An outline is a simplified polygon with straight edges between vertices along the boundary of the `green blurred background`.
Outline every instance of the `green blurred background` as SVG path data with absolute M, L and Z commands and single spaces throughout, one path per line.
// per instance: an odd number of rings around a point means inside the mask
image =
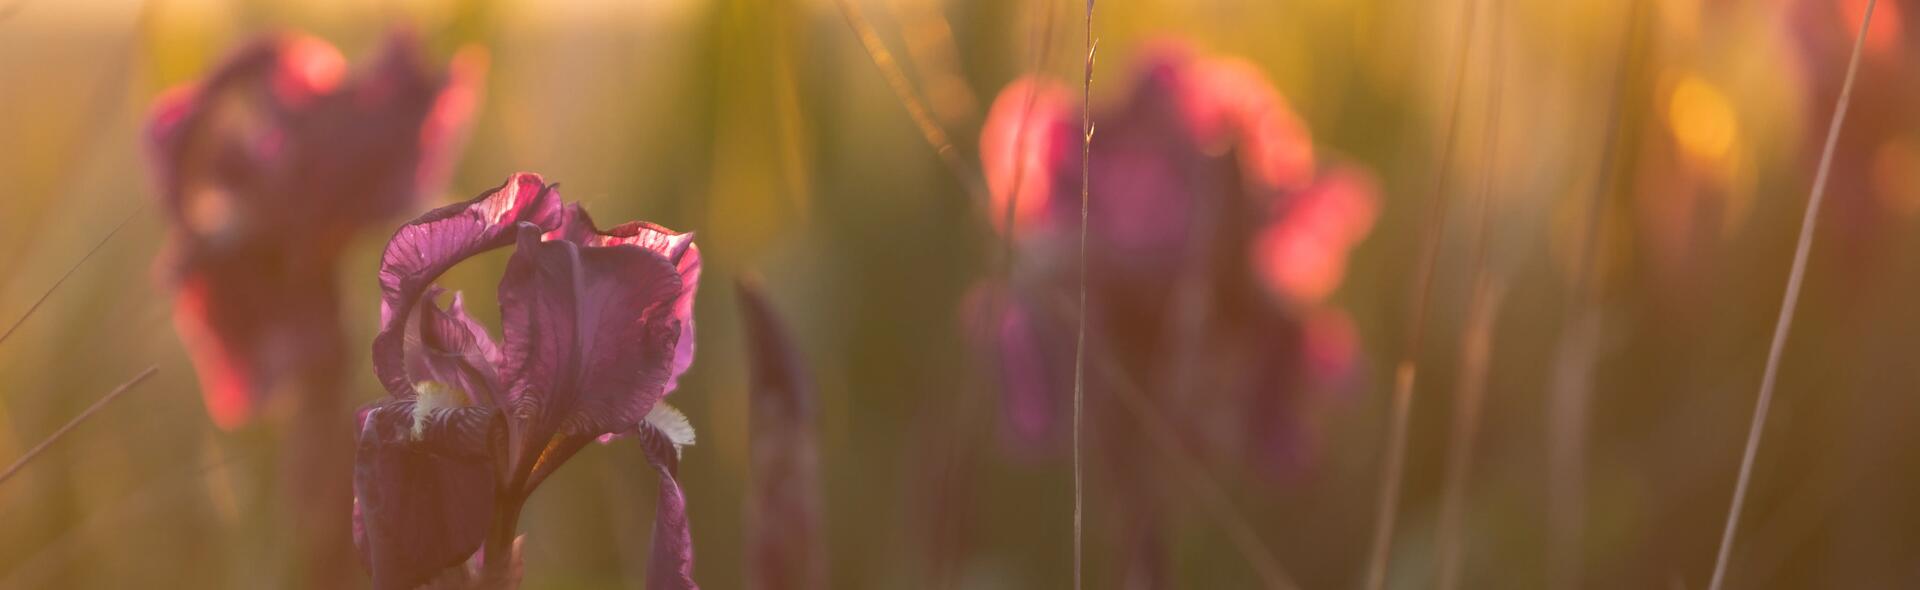
M 139 145 L 141 119 L 156 92 L 204 74 L 228 49 L 255 32 L 298 28 L 332 41 L 357 62 L 396 24 L 414 27 L 442 59 L 466 43 L 491 52 L 487 97 L 445 199 L 476 194 L 518 170 L 539 172 L 606 222 L 639 218 L 698 233 L 707 268 L 698 304 L 699 358 L 673 398 L 701 433 L 682 466 L 697 548 L 697 579 L 709 588 L 741 587 L 747 446 L 746 366 L 731 277 L 757 271 L 792 326 L 816 374 L 831 588 L 1063 588 L 1071 577 L 1071 480 L 1066 461 L 1011 457 L 992 433 L 996 395 L 967 348 L 959 305 L 971 284 L 996 272 L 998 241 L 977 204 L 935 157 L 831 0 L 431 1 L 10 0 L 0 5 L 0 320 L 10 322 L 124 217 L 133 220 L 0 347 L 0 457 L 9 461 L 112 387 L 155 362 L 160 376 L 90 421 L 0 490 L 0 588 L 243 588 L 275 585 L 294 536 L 280 515 L 271 426 L 222 433 L 208 423 L 152 264 L 165 239 Z M 1493 2 L 1502 25 L 1475 27 L 1449 187 L 1453 203 L 1433 299 L 1393 566 L 1394 587 L 1425 587 L 1433 571 L 1434 531 L 1480 187 L 1491 186 L 1488 270 L 1506 286 L 1495 324 L 1484 423 L 1468 487 L 1465 586 L 1530 588 L 1549 585 L 1549 439 L 1554 367 L 1568 341 L 1592 347 L 1582 587 L 1703 587 L 1711 565 L 1816 154 L 1845 52 L 1807 51 L 1803 35 L 1846 35 L 1860 2 L 1675 1 L 1649 3 L 1628 37 L 1632 2 Z M 1257 63 L 1310 127 L 1318 149 L 1368 166 L 1382 181 L 1383 218 L 1355 255 L 1336 300 L 1360 326 L 1366 378 L 1313 418 L 1321 436 L 1315 467 L 1286 482 L 1206 466 L 1287 571 L 1310 589 L 1358 584 L 1371 528 L 1393 363 L 1400 349 L 1463 31 L 1461 2 L 1111 0 L 1098 6 L 1095 105 L 1124 95 L 1140 42 L 1170 36 Z M 1730 579 L 1738 587 L 1883 587 L 1920 585 L 1920 396 L 1919 262 L 1911 217 L 1920 198 L 1920 133 L 1911 127 L 1918 46 L 1895 29 L 1892 49 L 1869 54 L 1860 89 L 1895 97 L 1857 107 L 1849 126 L 1891 138 L 1841 156 Z M 1079 78 L 1081 3 L 1037 6 L 1011 0 L 857 0 L 975 168 L 979 123 L 1000 87 L 1031 67 L 1042 10 L 1055 10 L 1046 70 L 1067 81 Z M 654 477 L 633 444 L 584 451 L 532 498 L 525 519 L 527 589 L 641 587 Z M 1251 588 L 1257 579 L 1224 533 L 1197 505 L 1179 511 L 1171 547 L 1182 588 Z M 1577 253 L 1597 186 L 1605 186 L 1595 305 L 1573 310 L 1600 326 L 1590 339 L 1563 339 Z M 351 337 L 367 343 L 377 322 L 376 259 L 384 231 L 366 234 L 343 266 Z M 1114 587 L 1119 573 L 1097 485 L 1089 488 L 1089 587 Z M 493 255 L 451 275 L 487 322 L 495 312 L 491 284 L 505 258 Z M 1507 63 L 1497 118 L 1487 115 L 1489 46 Z M 1601 168 L 1609 112 L 1618 100 L 1620 149 L 1611 175 Z M 963 490 L 933 489 L 927 476 L 964 466 Z M 382 394 L 359 354 L 357 402 Z M 1876 18 L 1896 23 L 1920 8 L 1883 0 Z M 954 570 L 933 575 L 943 546 L 958 553 Z M 936 528 L 943 510 L 966 515 L 956 531 Z

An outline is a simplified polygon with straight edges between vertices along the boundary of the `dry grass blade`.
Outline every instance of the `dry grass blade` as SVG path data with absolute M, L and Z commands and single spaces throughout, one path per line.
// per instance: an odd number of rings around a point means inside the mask
M 1084 553 L 1083 506 L 1082 425 L 1084 411 L 1087 304 L 1087 242 L 1089 217 L 1091 144 L 1095 132 L 1091 108 L 1091 89 L 1098 44 L 1093 35 L 1095 0 L 1087 0 L 1085 7 L 1085 54 L 1083 81 L 1083 137 L 1081 199 L 1078 263 L 1078 313 L 1074 374 L 1072 435 L 1073 491 L 1073 587 L 1077 590 L 1083 588 L 1083 557 Z
M 137 207 L 117 224 L 104 236 L 99 240 L 78 260 L 73 264 L 29 306 L 22 316 L 14 321 L 4 332 L 0 332 L 0 344 L 4 342 L 52 296 L 75 272 L 98 252 L 130 222 L 137 216 L 144 207 Z
M 1401 358 L 1396 367 L 1395 388 L 1392 395 L 1385 456 L 1366 574 L 1365 588 L 1376 590 L 1384 587 L 1403 475 L 1413 390 L 1417 379 L 1417 363 L 1424 334 L 1424 325 L 1434 276 L 1443 238 L 1447 205 L 1447 190 L 1469 51 L 1474 30 L 1476 0 L 1465 0 L 1462 18 L 1462 30 L 1451 95 L 1444 126 L 1437 175 L 1427 217 L 1423 250 L 1416 277 L 1412 316 Z
M 39 455 L 70 432 L 79 425 L 142 382 L 158 372 L 157 365 L 149 367 L 128 381 L 123 383 L 108 393 L 39 443 L 33 446 L 3 472 L 0 472 L 0 485 L 3 485 Z
M 896 60 L 855 0 L 835 0 L 843 17 L 861 43 L 864 49 L 918 128 L 926 142 L 934 149 L 946 167 L 981 204 L 989 203 L 986 192 L 978 177 L 962 159 L 948 135 L 935 119 L 920 94 L 912 85 Z
M 1837 143 L 1847 112 L 1862 52 L 1877 0 L 1869 0 L 1856 36 L 1809 198 L 1804 212 L 1791 268 L 1773 335 L 1736 482 L 1709 589 L 1719 590 L 1723 585 L 1744 502 L 1750 483 L 1754 463 L 1774 393 L 1779 366 L 1798 302 L 1818 216 Z

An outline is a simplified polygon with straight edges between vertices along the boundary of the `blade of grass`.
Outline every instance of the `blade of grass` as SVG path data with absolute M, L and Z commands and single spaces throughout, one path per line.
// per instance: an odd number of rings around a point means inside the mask
M 1447 106 L 1437 174 L 1427 216 L 1423 252 L 1417 271 L 1412 303 L 1414 312 L 1408 327 L 1402 354 L 1396 368 L 1395 387 L 1392 394 L 1385 456 L 1367 567 L 1365 589 L 1378 590 L 1384 586 L 1402 484 L 1413 391 L 1417 377 L 1417 363 L 1424 336 L 1424 326 L 1434 277 L 1443 239 L 1448 197 L 1447 190 L 1469 55 L 1474 28 L 1477 0 L 1465 0 L 1462 17 L 1462 29 L 1451 95 Z
M 1635 59 L 1646 1 L 1632 1 L 1622 28 L 1615 71 L 1607 88 L 1613 88 L 1603 128 L 1603 143 L 1589 200 L 1573 280 L 1563 317 L 1546 413 L 1548 432 L 1548 583 L 1551 588 L 1576 588 L 1582 561 L 1581 541 L 1585 518 L 1585 458 L 1587 411 L 1591 389 L 1591 369 L 1598 353 L 1599 317 L 1593 303 L 1597 300 L 1598 262 L 1601 249 L 1606 204 L 1617 178 L 1624 104 L 1629 91 L 1628 76 Z
M 915 89 L 886 45 L 858 5 L 857 0 L 835 0 L 844 19 L 857 37 L 868 55 L 919 130 L 925 140 L 934 150 L 955 178 L 983 205 L 990 202 L 979 178 L 962 159 L 949 137 L 933 116 L 919 92 Z
M 149 367 L 134 377 L 115 388 L 50 435 L 27 451 L 4 471 L 0 471 L 0 485 L 3 485 L 37 457 L 82 423 L 142 382 L 157 373 L 158 366 Z
M 1725 526 L 1708 590 L 1719 590 L 1723 585 L 1745 498 L 1750 484 L 1754 463 L 1774 393 L 1779 366 L 1798 302 L 1818 216 L 1838 139 L 1847 113 L 1863 47 L 1877 0 L 1869 0 L 1856 36 L 1809 198 L 1804 211 L 1793 260 L 1769 350 Z
M 104 236 L 99 240 L 79 259 L 74 263 L 29 306 L 22 316 L 15 320 L 4 332 L 0 332 L 0 343 L 4 343 L 29 318 L 83 265 L 97 253 L 144 209 L 144 204 L 138 206 L 118 223 Z
M 1095 0 L 1087 0 L 1085 6 L 1085 54 L 1083 81 L 1083 128 L 1082 173 L 1078 263 L 1078 295 L 1074 376 L 1072 433 L 1073 503 L 1073 587 L 1077 590 L 1083 589 L 1083 556 L 1084 552 L 1083 509 L 1082 423 L 1084 411 L 1087 302 L 1087 242 L 1089 217 L 1091 145 L 1095 131 L 1091 108 L 1091 89 L 1098 44 L 1094 36 Z
M 1504 64 L 1502 4 L 1497 0 L 1490 0 L 1486 17 L 1490 21 L 1488 90 L 1482 154 L 1485 169 L 1478 201 L 1477 229 L 1471 266 L 1472 292 L 1461 338 L 1460 370 L 1454 396 L 1454 416 L 1447 450 L 1436 542 L 1439 562 L 1437 587 L 1441 590 L 1453 590 L 1459 586 L 1465 550 L 1461 540 L 1468 485 L 1491 357 L 1491 341 L 1501 299 L 1500 282 L 1487 262 L 1492 230 L 1492 202 L 1498 174 L 1501 102 L 1503 93 Z

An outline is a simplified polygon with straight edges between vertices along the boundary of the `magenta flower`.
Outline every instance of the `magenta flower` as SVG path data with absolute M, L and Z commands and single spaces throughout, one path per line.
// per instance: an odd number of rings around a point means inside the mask
M 508 570 L 520 507 L 541 481 L 589 442 L 634 434 L 661 477 L 649 588 L 695 588 L 685 498 L 675 478 L 681 447 L 693 443 L 693 431 L 682 414 L 661 402 L 694 356 L 692 306 L 701 260 L 690 236 L 638 221 L 600 231 L 578 205 L 562 206 L 557 192 L 537 175 L 522 173 L 470 201 L 432 210 L 399 229 L 389 243 L 381 264 L 382 320 L 373 345 L 374 370 L 391 396 L 361 411 L 354 484 L 361 550 L 378 588 L 413 588 L 475 557 L 490 584 Z M 434 281 L 457 263 L 480 253 L 512 245 L 514 249 L 499 286 L 503 336 L 497 341 L 467 313 L 458 294 L 442 309 Z
M 264 396 L 293 380 L 329 379 L 344 352 L 338 333 L 337 259 L 350 237 L 415 207 L 422 197 L 438 191 L 459 138 L 478 101 L 485 59 L 474 51 L 463 52 L 445 73 L 429 70 L 412 37 L 396 33 L 368 70 L 349 77 L 342 56 L 324 41 L 293 33 L 262 37 L 240 49 L 202 81 L 169 91 L 156 101 L 149 123 L 150 153 L 163 209 L 174 230 L 165 272 L 178 291 L 175 319 L 200 377 L 209 414 L 223 428 L 237 427 L 254 416 Z
M 752 481 L 747 506 L 749 587 L 759 589 L 814 589 L 826 587 L 826 567 L 819 493 L 819 462 L 814 423 L 816 397 L 810 375 L 776 311 L 757 286 L 742 281 L 737 290 L 746 328 L 752 372 L 750 378 L 750 458 Z
M 1370 231 L 1378 209 L 1370 176 L 1351 166 L 1316 167 L 1311 138 L 1277 93 L 1246 61 L 1198 56 L 1180 45 L 1164 44 L 1147 50 L 1131 95 L 1120 108 L 1096 113 L 1099 134 L 1093 144 L 1088 258 L 1090 363 L 1112 366 L 1131 384 L 1167 399 L 1200 439 L 1243 445 L 1259 463 L 1283 471 L 1298 462 L 1304 392 L 1336 388 L 1349 378 L 1358 352 L 1346 314 L 1324 303 L 1343 280 L 1348 253 Z M 1020 262 L 1010 284 L 984 285 L 969 302 L 982 331 L 978 336 L 1003 377 L 1008 432 L 1016 442 L 1052 446 L 1062 439 L 1074 339 L 1070 305 L 1079 228 L 1080 114 L 1072 94 L 1053 80 L 1024 79 L 1011 84 L 995 102 L 982 135 L 982 156 L 999 219 L 1011 203 Z M 1089 369 L 1089 382 L 1100 382 L 1115 373 Z
M 1092 143 L 1087 261 L 1087 440 L 1106 460 L 1095 473 L 1123 521 L 1116 534 L 1128 585 L 1162 586 L 1166 576 L 1164 499 L 1182 493 L 1157 465 L 1166 450 L 1148 446 L 1140 419 L 1163 420 L 1213 464 L 1237 459 L 1270 475 L 1292 473 L 1311 459 L 1313 394 L 1338 389 L 1350 380 L 1359 350 L 1346 314 L 1325 302 L 1342 281 L 1349 252 L 1370 230 L 1377 212 L 1373 181 L 1355 167 L 1318 165 L 1306 129 L 1253 66 L 1243 61 L 1201 56 L 1179 45 L 1165 44 L 1147 49 L 1130 95 L 1118 107 L 1094 113 L 1098 134 Z M 981 285 L 967 303 L 975 339 L 1000 374 L 1006 438 L 1016 449 L 1059 449 L 1067 439 L 1073 374 L 1082 159 L 1081 111 L 1077 93 L 1052 80 L 1028 78 L 1010 84 L 995 101 L 982 134 L 982 162 L 994 200 L 994 221 L 1019 247 L 1011 277 Z M 1117 398 L 1123 387 L 1148 401 L 1147 417 Z

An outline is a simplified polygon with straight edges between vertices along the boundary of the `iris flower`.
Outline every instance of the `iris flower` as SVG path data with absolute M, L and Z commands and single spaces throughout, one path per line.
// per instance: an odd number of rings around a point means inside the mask
M 681 447 L 693 443 L 693 432 L 684 416 L 663 402 L 694 357 L 693 305 L 701 264 L 691 235 L 636 221 L 601 231 L 577 204 L 562 205 L 556 188 L 525 172 L 471 200 L 430 211 L 396 231 L 381 261 L 382 324 L 373 344 L 373 367 L 390 396 L 360 411 L 354 486 L 359 544 L 377 588 L 410 588 L 463 571 L 458 567 L 473 558 L 481 587 L 497 587 L 516 565 L 511 562 L 519 512 L 529 495 L 559 466 L 591 441 L 630 437 L 640 444 L 660 477 L 649 588 L 695 589 L 685 497 L 675 478 Z M 442 307 L 436 279 L 457 263 L 484 252 L 513 247 L 499 286 L 501 337 L 497 340 L 466 311 L 458 292 Z
M 1378 210 L 1372 178 L 1354 165 L 1320 163 L 1306 128 L 1252 64 L 1204 55 L 1168 42 L 1145 50 L 1131 91 L 1120 105 L 1095 112 L 1098 133 L 1092 142 L 1086 256 L 1087 438 L 1104 459 L 1107 494 L 1126 518 L 1119 537 L 1131 582 L 1164 587 L 1166 569 L 1161 503 L 1184 490 L 1162 488 L 1169 479 L 1153 465 L 1164 449 L 1148 448 L 1137 420 L 1164 420 L 1190 447 L 1214 454 L 1206 462 L 1240 461 L 1272 476 L 1295 472 L 1311 458 L 1313 394 L 1350 385 L 1358 346 L 1346 313 L 1327 302 L 1344 277 L 1349 252 L 1370 230 Z M 1015 450 L 1044 451 L 1063 447 L 1073 383 L 1081 210 L 1082 116 L 1078 92 L 1048 78 L 1024 78 L 1009 85 L 994 103 L 981 135 L 982 163 L 993 199 L 994 224 L 1017 248 L 1011 275 L 981 285 L 968 303 L 978 345 L 999 371 L 1007 438 Z M 1140 396 L 1150 417 L 1116 398 L 1122 387 Z
M 1318 165 L 1308 131 L 1251 63 L 1202 55 L 1167 42 L 1147 49 L 1131 94 L 1119 108 L 1097 112 L 1098 133 L 1092 147 L 1088 260 L 1090 361 L 1119 371 L 1088 370 L 1090 383 L 1117 375 L 1183 406 L 1197 425 L 1232 432 L 1263 454 L 1261 462 L 1280 469 L 1298 460 L 1281 440 L 1295 433 L 1296 398 L 1307 390 L 1335 388 L 1349 376 L 1358 349 L 1345 313 L 1325 302 L 1344 278 L 1348 253 L 1370 230 L 1378 210 L 1373 179 L 1355 165 Z M 1027 78 L 1009 85 L 994 104 L 982 135 L 982 159 L 999 214 L 1013 208 L 1013 236 L 1021 257 L 1009 283 L 990 282 L 977 292 L 971 307 L 987 328 L 980 338 L 1001 371 L 1009 428 L 1017 442 L 1048 443 L 1059 440 L 1063 402 L 1071 388 L 1073 329 L 1069 295 L 1074 287 L 1079 226 L 1081 149 L 1079 101 L 1069 90 L 1047 78 Z
M 175 320 L 199 375 L 208 412 L 217 425 L 232 429 L 251 420 L 269 393 L 291 384 L 318 390 L 315 395 L 333 395 L 345 351 L 338 325 L 337 261 L 350 238 L 414 209 L 422 198 L 437 192 L 479 98 L 485 60 L 475 51 L 461 52 L 445 72 L 430 68 L 411 35 L 395 34 L 366 70 L 350 76 L 339 52 L 320 39 L 290 33 L 267 36 L 245 45 L 202 80 L 168 91 L 156 101 L 148 126 L 150 154 L 162 207 L 172 227 L 171 249 L 162 267 L 177 292 Z

